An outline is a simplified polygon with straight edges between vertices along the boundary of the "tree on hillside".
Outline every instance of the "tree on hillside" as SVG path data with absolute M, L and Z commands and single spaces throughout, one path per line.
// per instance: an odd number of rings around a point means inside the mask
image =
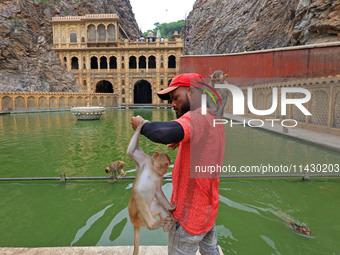
M 179 20 L 179 21 L 167 23 L 163 23 L 161 24 L 158 22 L 154 23 L 155 27 L 153 30 L 149 30 L 143 33 L 143 36 L 146 37 L 149 32 L 152 32 L 156 37 L 157 33 L 158 28 L 159 29 L 162 37 L 170 39 L 175 31 L 178 31 L 179 35 L 180 34 L 185 22 L 184 20 Z

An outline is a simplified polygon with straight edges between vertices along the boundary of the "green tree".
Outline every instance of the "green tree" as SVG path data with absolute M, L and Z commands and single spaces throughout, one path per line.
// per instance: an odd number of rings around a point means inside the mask
M 179 20 L 179 21 L 167 23 L 163 23 L 161 24 L 158 22 L 154 23 L 155 27 L 153 30 L 149 30 L 143 33 L 143 36 L 146 37 L 149 32 L 152 32 L 156 37 L 157 33 L 158 28 L 159 29 L 162 37 L 170 39 L 175 31 L 178 31 L 179 35 L 180 34 L 185 22 L 184 20 Z

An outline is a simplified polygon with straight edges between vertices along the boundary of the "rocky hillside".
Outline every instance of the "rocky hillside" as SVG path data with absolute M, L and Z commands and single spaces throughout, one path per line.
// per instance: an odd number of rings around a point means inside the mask
M 16 0 L 6 1 L 0 0 L 0 91 L 41 91 L 48 92 L 61 91 L 66 92 L 77 91 L 76 81 L 73 75 L 67 71 L 64 67 L 61 67 L 59 58 L 52 49 L 52 25 L 48 22 L 54 16 L 79 16 L 87 14 L 112 13 L 117 13 L 121 20 L 122 26 L 131 38 L 137 38 L 140 34 L 129 0 L 88 0 L 84 1 L 80 0 Z
M 260 0 L 256 1 L 252 0 L 244 0 L 240 1 L 232 0 L 197 0 L 194 5 L 193 9 L 189 15 L 182 35 L 187 39 L 185 53 L 188 54 L 218 54 L 249 51 L 262 49 L 336 41 L 340 41 L 340 0 Z

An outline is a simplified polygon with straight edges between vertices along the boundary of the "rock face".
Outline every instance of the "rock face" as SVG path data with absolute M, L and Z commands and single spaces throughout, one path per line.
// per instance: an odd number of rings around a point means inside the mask
M 86 14 L 117 13 L 121 20 L 121 24 L 124 29 L 131 38 L 138 38 L 140 34 L 129 0 L 89 0 L 85 1 L 75 0 L 13 0 L 9 1 L 0 1 L 0 91 L 15 91 L 68 92 L 77 91 L 77 85 L 74 76 L 61 66 L 60 60 L 56 53 L 52 50 L 52 25 L 48 22 L 54 16 L 81 16 Z
M 185 48 L 185 54 L 218 54 L 239 52 L 290 46 L 310 44 L 324 42 L 331 42 L 340 40 L 340 0 L 291 0 L 287 1 L 281 0 L 244 0 L 240 1 L 234 0 L 196 0 L 194 7 L 187 19 L 182 36 L 186 39 Z

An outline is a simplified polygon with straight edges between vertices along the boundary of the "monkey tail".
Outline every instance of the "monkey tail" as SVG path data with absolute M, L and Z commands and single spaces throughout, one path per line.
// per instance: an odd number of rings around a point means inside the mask
M 133 255 L 138 255 L 139 250 L 140 236 L 140 227 L 134 227 L 134 246 Z

